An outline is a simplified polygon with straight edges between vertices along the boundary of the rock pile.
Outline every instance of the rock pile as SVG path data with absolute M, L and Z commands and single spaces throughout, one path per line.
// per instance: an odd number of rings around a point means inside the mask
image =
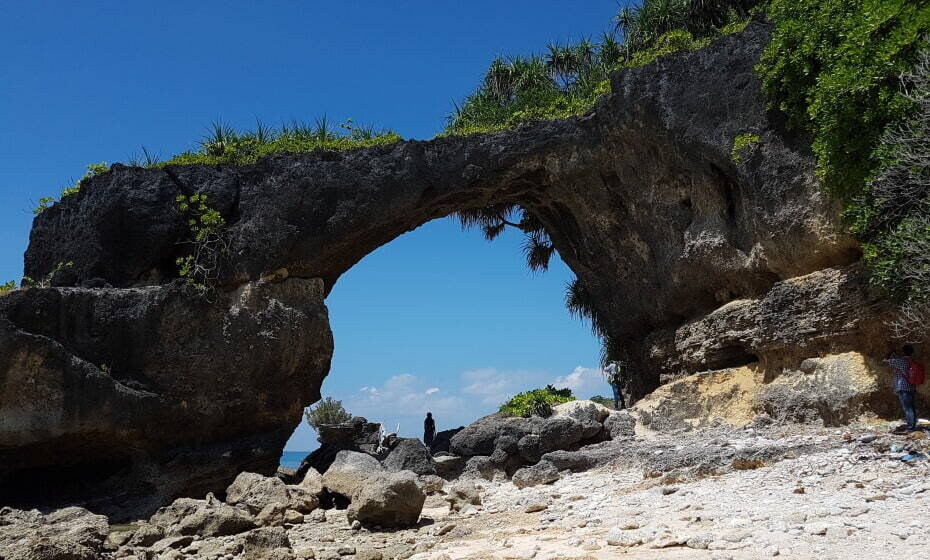
M 611 451 L 619 448 L 619 441 L 632 436 L 636 420 L 628 412 L 614 411 L 590 401 L 575 401 L 555 406 L 551 417 L 504 417 L 497 413 L 484 417 L 452 436 L 450 452 L 466 460 L 463 476 L 479 477 L 487 480 L 504 479 L 514 476 L 520 485 L 532 485 L 552 482 L 558 478 L 558 470 L 585 470 L 610 459 Z M 536 465 L 543 460 L 543 465 L 528 470 L 524 467 Z M 592 449 L 605 450 L 600 455 L 592 454 Z

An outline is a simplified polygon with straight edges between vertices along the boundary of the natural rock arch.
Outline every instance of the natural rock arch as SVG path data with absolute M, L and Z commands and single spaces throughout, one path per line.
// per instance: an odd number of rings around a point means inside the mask
M 613 75 L 612 89 L 587 116 L 534 124 L 499 133 L 410 142 L 343 153 L 280 154 L 243 167 L 176 166 L 158 170 L 115 166 L 36 218 L 26 256 L 26 275 L 40 278 L 62 261 L 75 263 L 56 279 L 63 287 L 18 291 L 0 301 L 0 490 L 17 502 L 90 500 L 88 505 L 121 517 L 152 509 L 173 497 L 221 490 L 240 470 L 271 472 L 304 407 L 317 399 L 333 348 L 323 299 L 342 273 L 378 247 L 432 219 L 490 204 L 519 203 L 544 225 L 560 255 L 593 296 L 608 333 L 629 347 L 641 394 L 657 386 L 660 373 L 685 373 L 779 353 L 796 338 L 815 352 L 872 343 L 855 304 L 823 326 L 815 342 L 798 326 L 798 317 L 831 306 L 802 291 L 794 292 L 792 313 L 762 315 L 755 307 L 734 318 L 743 330 L 727 338 L 708 327 L 689 338 L 680 334 L 731 300 L 759 300 L 782 280 L 852 263 L 859 257 L 855 243 L 841 232 L 836 205 L 818 190 L 810 152 L 793 144 L 767 112 L 753 68 L 769 34 L 763 24 L 699 50 Z M 200 299 L 177 280 L 175 261 L 187 232 L 174 200 L 178 194 L 205 193 L 230 224 L 231 249 L 215 301 Z M 875 303 L 852 269 L 843 269 L 835 298 Z M 762 139 L 737 165 L 731 158 L 732 139 L 750 130 Z M 40 480 L 50 495 L 38 495 Z

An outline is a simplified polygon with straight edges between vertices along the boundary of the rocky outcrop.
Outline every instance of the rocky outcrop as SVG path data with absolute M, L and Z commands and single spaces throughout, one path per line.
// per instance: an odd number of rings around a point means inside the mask
M 327 424 L 319 427 L 317 440 L 321 443 L 319 447 L 302 460 L 296 472 L 296 477 L 302 479 L 309 470 L 313 469 L 324 474 L 336 458 L 337 454 L 342 450 L 366 453 L 373 456 L 377 456 L 381 428 L 380 424 L 368 422 L 366 418 L 357 416 L 346 422 L 335 424 Z
M 872 356 L 888 347 L 887 334 L 876 334 L 881 319 L 842 305 L 843 294 L 853 294 L 873 312 L 884 304 L 852 277 L 859 250 L 840 225 L 838 205 L 819 189 L 809 148 L 782 129 L 782 120 L 767 108 L 753 69 L 770 33 L 762 23 L 752 23 L 743 33 L 728 36 L 699 51 L 661 58 L 649 66 L 614 73 L 611 92 L 583 117 L 537 123 L 498 133 L 409 142 L 342 153 L 277 154 L 247 166 L 172 166 L 150 170 L 116 165 L 36 217 L 25 259 L 26 275 L 42 279 L 60 263 L 72 262 L 53 281 L 61 287 L 18 291 L 0 302 L 0 489 L 20 502 L 81 501 L 96 509 L 137 513 L 175 498 L 224 488 L 241 470 L 269 474 L 303 407 L 317 399 L 333 347 L 322 301 L 341 275 L 371 251 L 430 220 L 492 204 L 519 204 L 545 227 L 559 253 L 589 293 L 607 334 L 627 343 L 635 396 L 646 395 L 666 377 L 758 363 L 767 379 L 826 353 L 859 351 Z M 178 281 L 175 260 L 189 249 L 185 222 L 176 205 L 177 195 L 203 193 L 226 220 L 229 248 L 212 298 L 200 299 Z M 532 462 L 547 452 L 585 440 L 596 426 L 565 416 L 554 435 L 565 436 L 555 446 L 545 432 L 521 426 L 499 442 L 466 430 L 451 438 L 457 454 L 486 456 L 496 465 L 513 456 Z M 730 156 L 735 136 L 749 132 L 760 136 L 737 163 Z M 806 289 L 794 279 L 818 274 L 824 279 Z M 69 477 L 48 477 L 50 469 L 68 468 Z M 44 494 L 36 490 L 50 479 L 56 483 Z
M 270 474 L 276 471 L 281 448 L 300 419 L 305 404 L 319 398 L 318 387 L 328 370 L 332 348 L 321 281 L 292 278 L 281 281 L 258 280 L 241 285 L 235 292 L 222 293 L 210 304 L 179 283 L 130 289 L 45 288 L 17 291 L 0 299 L 0 492 L 6 504 L 40 505 L 76 501 L 119 518 L 153 510 L 179 496 L 220 493 L 239 472 L 246 470 Z

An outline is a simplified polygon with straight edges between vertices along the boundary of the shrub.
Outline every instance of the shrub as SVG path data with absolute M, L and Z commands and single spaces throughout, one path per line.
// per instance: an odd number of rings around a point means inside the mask
M 503 416 L 512 416 L 529 417 L 533 415 L 548 417 L 552 412 L 552 406 L 559 404 L 576 400 L 570 389 L 556 389 L 551 384 L 543 388 L 517 394 L 499 408 L 499 413 Z
M 305 416 L 308 424 L 316 430 L 325 425 L 342 423 L 351 420 L 352 415 L 346 411 L 341 402 L 330 397 L 326 397 L 320 401 L 314 406 L 305 411 Z

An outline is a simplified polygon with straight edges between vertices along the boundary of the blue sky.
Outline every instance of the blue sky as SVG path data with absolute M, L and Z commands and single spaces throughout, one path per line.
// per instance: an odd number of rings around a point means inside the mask
M 430 138 L 440 130 L 453 102 L 472 92 L 490 61 L 498 54 L 525 54 L 542 50 L 547 41 L 569 41 L 607 30 L 618 7 L 616 0 L 559 1 L 383 2 L 301 2 L 4 2 L 0 28 L 0 215 L 0 281 L 19 278 L 34 206 L 40 197 L 53 195 L 82 175 L 87 163 L 124 161 L 142 146 L 165 157 L 193 147 L 210 122 L 218 119 L 246 129 L 258 118 L 270 124 L 321 116 L 393 128 L 406 138 Z M 448 219 L 432 222 L 371 254 L 339 281 L 328 301 L 337 345 L 332 371 L 322 390 L 341 400 L 352 410 L 414 434 L 427 407 L 434 411 L 440 429 L 464 423 L 491 410 L 510 393 L 556 381 L 576 387 L 582 396 L 609 391 L 594 369 L 599 346 L 584 324 L 567 316 L 561 294 L 572 274 L 559 262 L 546 274 L 532 274 L 522 265 L 519 235 L 509 235 L 491 244 Z M 301 427 L 287 446 L 293 450 L 314 448 L 312 433 Z

